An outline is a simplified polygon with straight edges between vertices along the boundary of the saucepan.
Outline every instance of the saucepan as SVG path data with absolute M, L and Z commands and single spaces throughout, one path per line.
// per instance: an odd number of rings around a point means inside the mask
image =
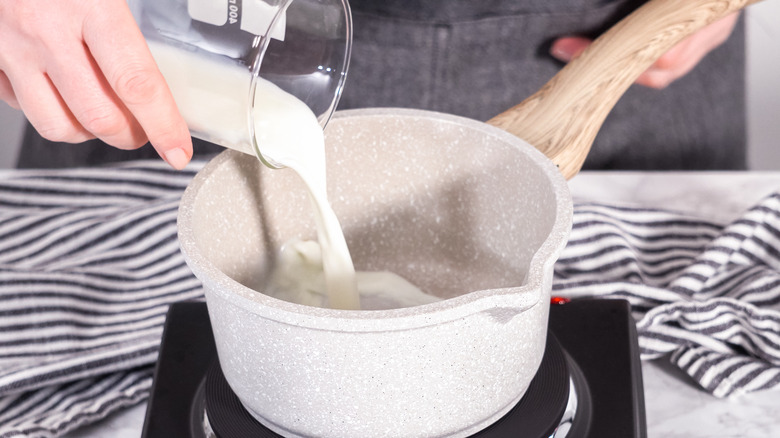
M 572 203 L 565 178 L 577 172 L 604 117 L 631 82 L 662 53 L 690 33 L 750 1 L 653 0 L 605 34 L 590 49 L 521 105 L 485 123 L 445 114 L 417 110 L 377 109 L 337 112 L 326 129 L 330 201 L 341 222 L 358 271 L 392 271 L 443 300 L 409 308 L 369 311 L 347 311 L 304 306 L 263 295 L 263 284 L 283 243 L 292 238 L 312 239 L 316 236 L 307 196 L 294 173 L 268 169 L 252 156 L 230 150 L 220 154 L 198 173 L 182 199 L 179 216 L 179 242 L 192 271 L 202 280 L 221 365 L 228 383 L 251 414 L 270 429 L 285 436 L 352 437 L 417 437 L 468 436 L 488 426 L 512 408 L 525 392 L 540 363 L 544 350 L 554 263 L 566 243 L 572 220 Z

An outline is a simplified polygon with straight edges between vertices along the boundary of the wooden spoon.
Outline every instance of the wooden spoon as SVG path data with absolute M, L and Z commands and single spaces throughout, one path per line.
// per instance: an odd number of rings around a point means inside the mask
M 597 39 L 578 57 L 568 64 L 537 92 L 516 106 L 492 118 L 488 123 L 503 129 L 523 139 L 544 153 L 557 165 L 568 180 L 578 173 L 605 118 L 629 86 L 662 55 L 686 37 L 709 24 L 758 0 L 651 0 L 618 23 Z

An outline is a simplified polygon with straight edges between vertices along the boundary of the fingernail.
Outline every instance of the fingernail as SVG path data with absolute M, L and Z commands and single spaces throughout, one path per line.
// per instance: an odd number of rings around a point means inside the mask
M 567 50 L 563 46 L 562 48 L 563 44 L 556 44 L 558 45 L 553 45 L 550 51 L 551 55 L 555 58 L 561 61 L 567 62 L 571 60 L 572 56 L 571 52 Z
M 551 56 L 564 62 L 569 62 L 581 54 L 589 45 L 591 41 L 582 37 L 562 37 L 554 42 L 550 49 Z
M 175 148 L 169 150 L 164 153 L 164 158 L 169 165 L 178 170 L 182 169 L 189 163 L 189 158 L 187 154 L 183 149 L 179 148 Z

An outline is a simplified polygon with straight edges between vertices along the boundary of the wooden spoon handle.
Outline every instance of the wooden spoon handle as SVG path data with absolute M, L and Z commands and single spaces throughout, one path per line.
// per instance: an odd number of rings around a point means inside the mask
M 598 38 L 577 58 L 571 62 L 538 91 L 516 106 L 492 118 L 488 123 L 501 128 L 523 139 L 543 152 L 556 164 L 567 179 L 573 177 L 580 169 L 605 118 L 629 86 L 662 55 L 690 34 L 723 17 L 759 0 L 651 0 L 635 11 Z

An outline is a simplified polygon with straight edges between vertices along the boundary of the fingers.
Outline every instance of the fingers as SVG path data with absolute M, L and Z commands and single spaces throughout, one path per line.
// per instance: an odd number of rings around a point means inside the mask
M 106 82 L 139 124 L 151 143 L 162 157 L 174 168 L 181 169 L 188 163 L 192 155 L 192 143 L 186 123 L 179 113 L 172 96 L 162 75 L 159 71 L 140 31 L 137 27 L 125 2 L 100 2 L 85 19 L 83 33 L 84 41 L 89 49 L 97 65 L 105 76 Z
M 90 0 L 51 2 L 44 5 L 17 0 L 4 0 L 0 6 L 0 98 L 23 110 L 31 124 L 46 138 L 53 141 L 80 142 L 97 136 L 111 145 L 122 148 L 135 148 L 149 140 L 162 156 L 175 168 L 184 168 L 192 154 L 191 140 L 186 124 L 179 114 L 172 97 L 124 0 Z
M 707 54 L 725 42 L 731 34 L 739 16 L 738 11 L 707 26 L 680 42 L 660 58 L 644 73 L 637 79 L 636 83 L 652 88 L 663 89 L 676 80 L 690 72 Z
M 58 7 L 62 5 L 58 1 L 48 5 L 42 9 L 40 5 L 23 2 L 7 0 L 0 9 L 0 69 L 3 73 L 0 79 L 0 89 L 3 99 L 12 99 L 14 104 L 23 111 L 30 122 L 43 137 L 53 141 L 70 142 L 81 142 L 94 137 L 81 126 L 60 96 L 59 92 L 46 73 L 46 59 L 50 59 L 51 50 L 62 42 L 74 38 L 71 23 L 66 17 L 61 17 L 63 22 L 55 26 L 52 17 L 61 15 Z
M 88 132 L 108 144 L 121 149 L 134 149 L 143 146 L 147 141 L 144 131 L 127 108 L 114 93 L 86 47 L 80 42 L 69 47 L 64 47 L 54 52 L 48 70 L 49 77 L 78 123 Z
M 727 40 L 733 30 L 739 16 L 739 11 L 715 22 L 694 33 L 676 45 L 660 58 L 636 80 L 637 84 L 657 89 L 662 89 L 688 73 L 711 51 Z M 581 37 L 563 37 L 556 40 L 551 47 L 550 52 L 551 56 L 564 62 L 569 62 L 581 54 L 590 44 L 591 40 Z
M 592 42 L 590 39 L 582 37 L 570 36 L 572 37 L 561 37 L 554 42 L 550 50 L 550 54 L 557 59 L 564 62 L 569 62 L 581 54 Z
M 0 100 L 4 101 L 11 107 L 16 109 L 20 109 L 20 107 L 12 86 L 8 78 L 2 70 L 0 70 Z
M 28 120 L 41 136 L 51 141 L 75 143 L 86 141 L 95 137 L 81 126 L 62 99 L 54 85 L 45 74 L 36 71 L 22 72 L 23 80 L 14 80 L 16 94 L 20 108 L 24 111 Z M 14 79 L 14 74 L 10 72 L 10 79 Z

